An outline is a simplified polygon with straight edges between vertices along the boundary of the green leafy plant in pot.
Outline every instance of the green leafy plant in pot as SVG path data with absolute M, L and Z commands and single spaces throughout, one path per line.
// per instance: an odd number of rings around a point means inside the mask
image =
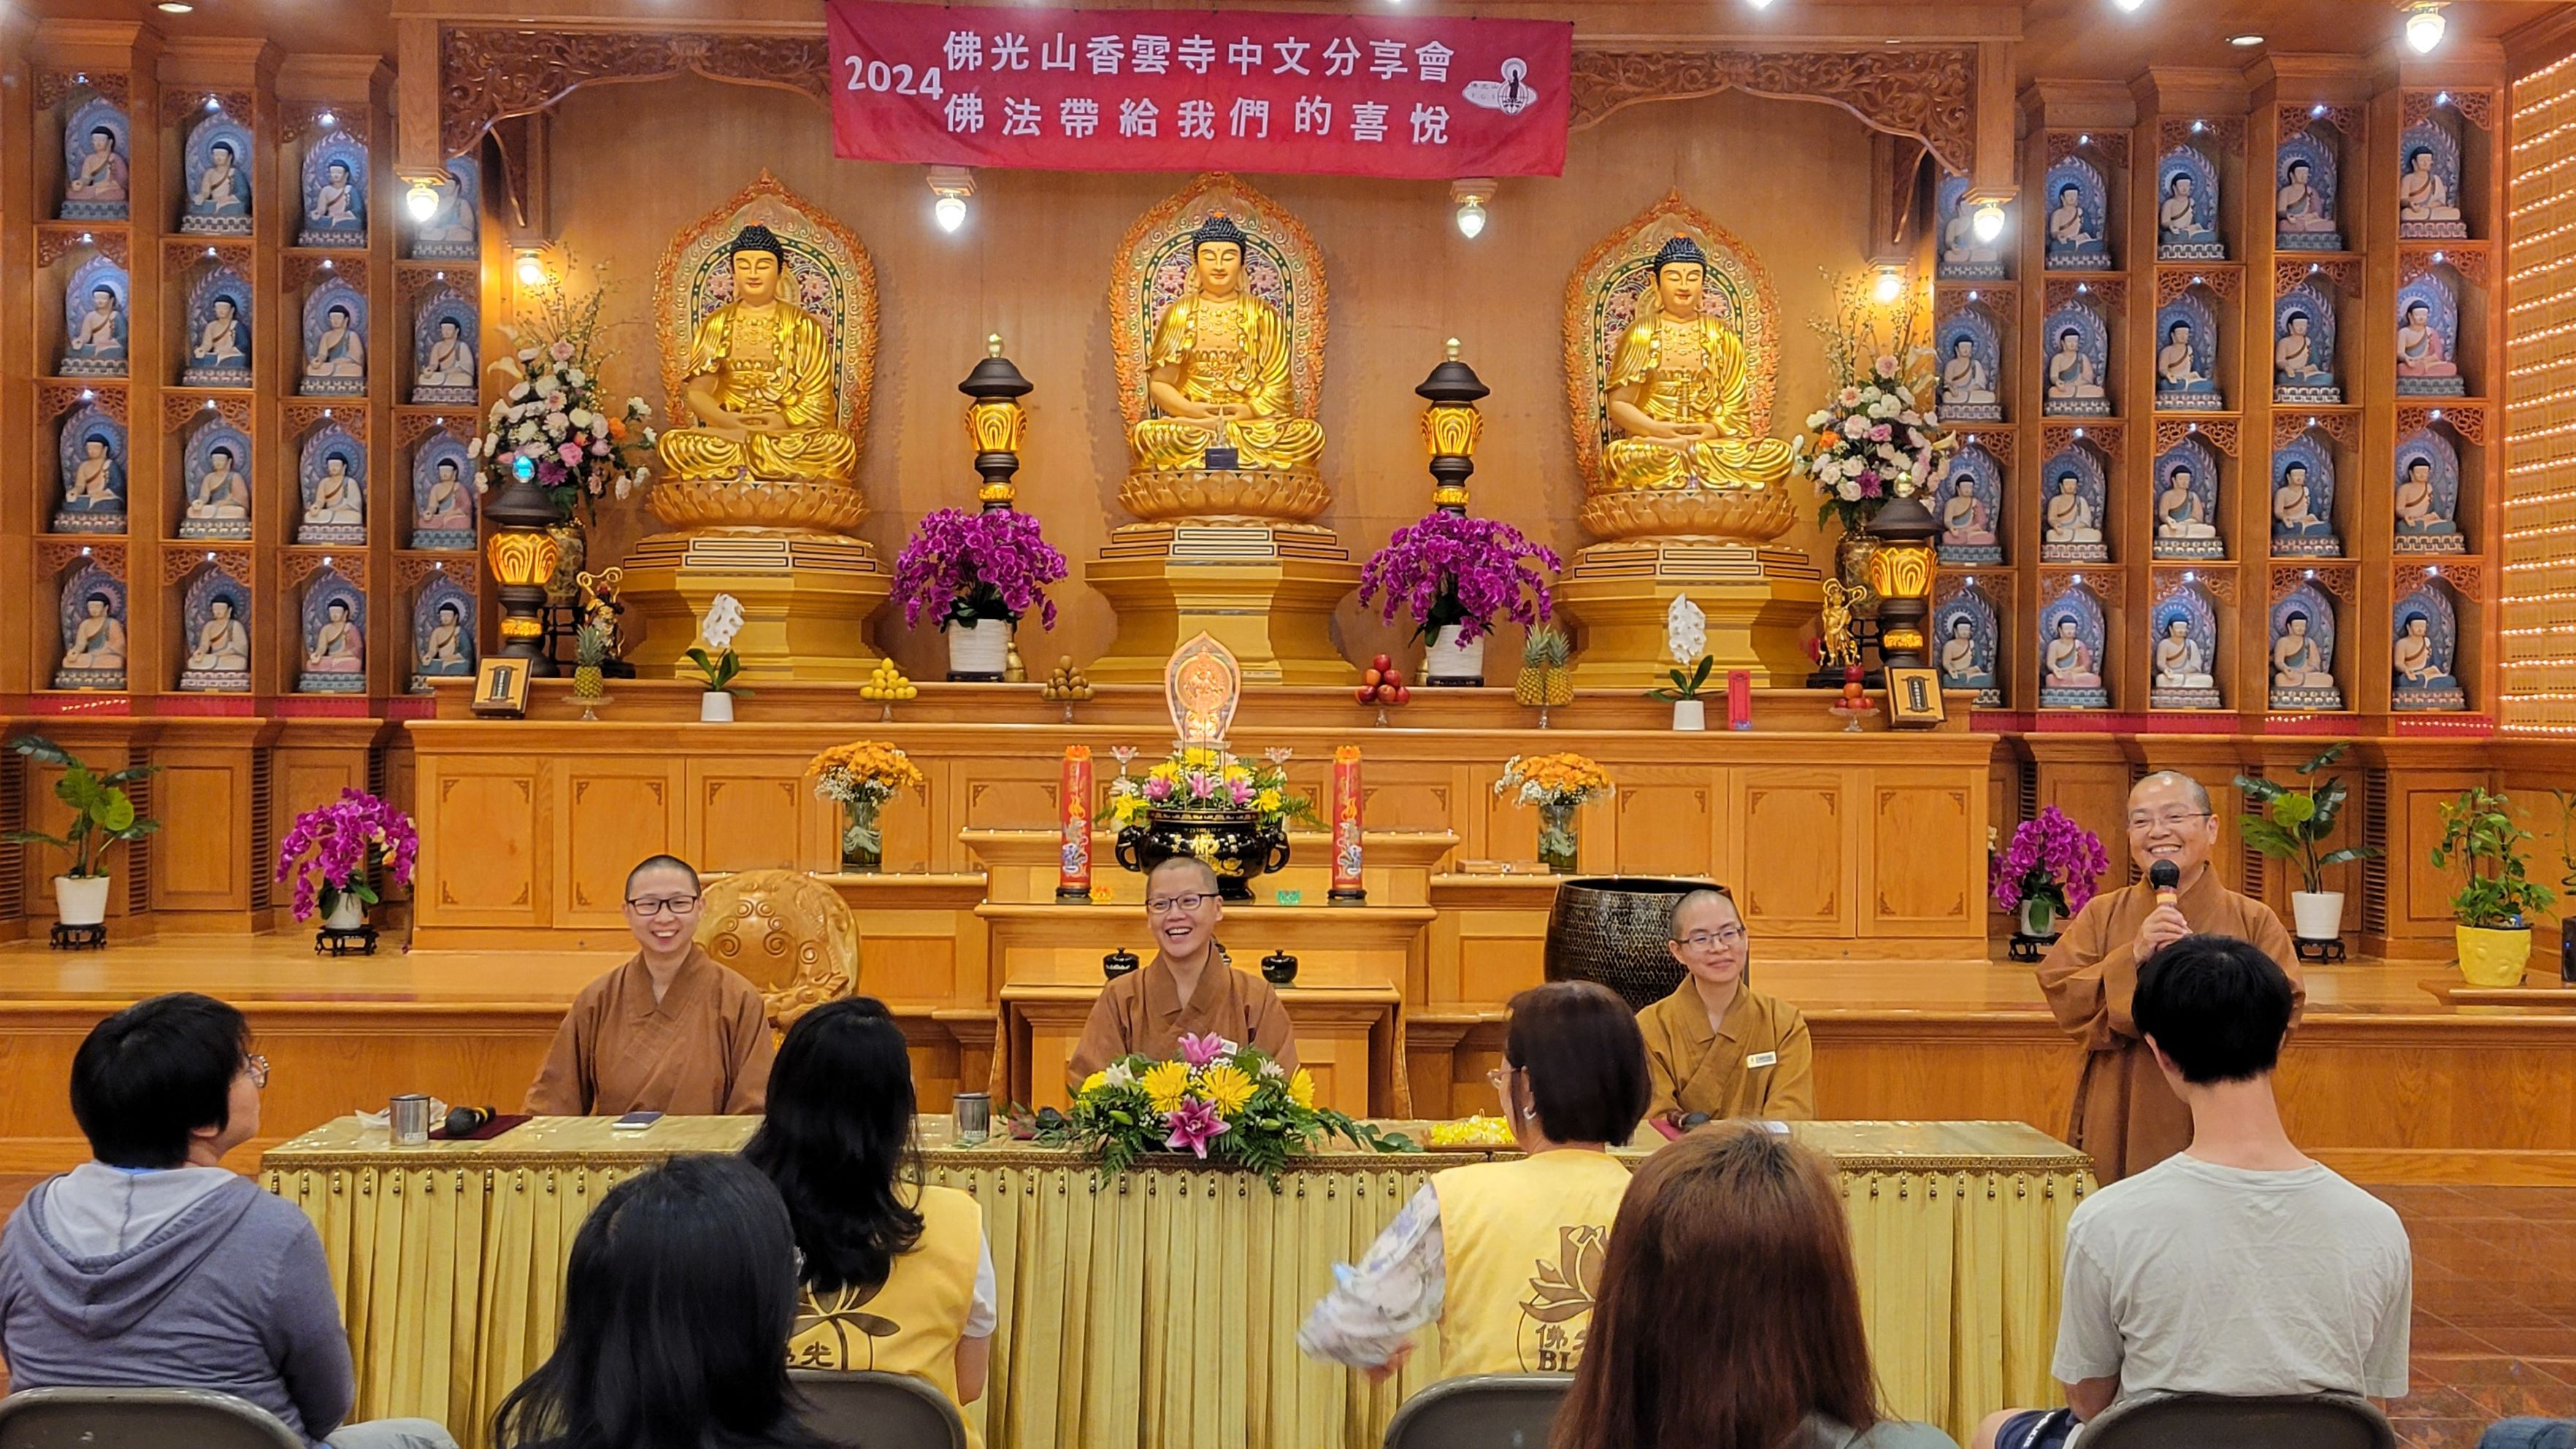
M 2241 814 L 2239 824 L 2244 839 L 2267 857 L 2297 863 L 2304 888 L 2292 894 L 2295 935 L 2302 940 L 2320 942 L 2340 939 L 2343 892 L 2326 890 L 2324 871 L 2331 866 L 2383 856 L 2379 847 L 2353 846 L 2321 852 L 2320 846 L 2331 836 L 2349 790 L 2342 778 L 2320 773 L 2342 757 L 2348 746 L 2337 742 L 2296 768 L 2304 784 L 2286 785 L 2258 775 L 2236 775 L 2235 786 L 2249 804 L 2260 809 Z
M 2552 794 L 2561 807 L 2559 842 L 2562 871 L 2560 886 L 2566 900 L 2576 900 L 2576 794 L 2554 790 Z M 2560 971 L 2562 984 L 2576 985 L 2576 909 L 2562 909 L 2560 923 Z
M 1673 728 L 1677 731 L 1701 731 L 1705 729 L 1704 691 L 1714 667 L 1713 656 L 1702 654 L 1691 669 L 1674 668 L 1666 671 L 1671 685 L 1645 691 L 1645 697 L 1672 703 L 1674 708 Z
M 11 741 L 10 748 L 35 763 L 62 770 L 53 793 L 73 814 L 63 837 L 32 830 L 11 830 L 3 837 L 11 843 L 52 845 L 70 855 L 69 870 L 54 878 L 58 920 L 65 926 L 95 926 L 104 922 L 111 879 L 104 867 L 105 852 L 116 843 L 137 840 L 160 829 L 160 822 L 141 817 L 122 786 L 154 772 L 159 766 L 136 766 L 100 775 L 73 754 L 45 737 L 29 734 Z
M 2428 855 L 2436 869 L 2460 868 L 2464 882 L 2453 898 L 2456 943 L 2464 977 L 2474 985 L 2505 986 L 2520 984 L 2531 948 L 2529 916 L 2548 908 L 2556 897 L 2548 887 L 2529 880 L 2521 846 L 2531 835 L 2513 820 L 2508 797 L 2474 788 L 2440 807 L 2444 836 Z

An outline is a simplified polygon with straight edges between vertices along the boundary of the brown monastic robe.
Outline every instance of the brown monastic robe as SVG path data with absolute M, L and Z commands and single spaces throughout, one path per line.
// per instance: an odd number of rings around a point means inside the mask
M 1705 1114 L 1712 1118 L 1809 1119 L 1815 1115 L 1811 1041 L 1807 1025 L 1798 1009 L 1741 985 L 1718 1030 L 1712 1030 L 1705 1004 L 1692 979 L 1686 975 L 1676 991 L 1639 1013 L 1638 1024 L 1645 1040 L 1651 1087 L 1649 1118 L 1672 1112 Z M 1747 1061 L 1767 1054 L 1775 1057 L 1771 1063 L 1747 1066 Z
M 2093 1157 L 2098 1180 L 2106 1184 L 2140 1172 L 2189 1147 L 2193 1131 L 2188 1107 L 2170 1089 L 2130 1014 L 2138 971 L 2134 945 L 2139 924 L 2156 906 L 2156 890 L 2144 881 L 2094 897 L 2074 918 L 2038 968 L 2038 981 L 2057 1020 L 2087 1051 L 2074 1099 L 2069 1142 Z M 2304 1001 L 2304 987 L 2292 941 L 2273 912 L 2258 901 L 2225 889 L 2207 869 L 2179 895 L 2178 907 L 2194 932 L 2247 940 L 2279 964 L 2292 983 L 2295 1011 Z
M 1180 1036 L 1216 1034 L 1267 1053 L 1292 1072 L 1298 1065 L 1292 1023 L 1277 993 L 1261 977 L 1226 966 L 1213 952 L 1188 1002 L 1181 1001 L 1175 973 L 1159 953 L 1148 965 L 1105 984 L 1067 1064 L 1068 1091 L 1076 1092 L 1089 1074 L 1132 1052 L 1160 1061 L 1178 1057 Z
M 694 946 L 658 1004 L 641 954 L 583 988 L 568 1012 L 526 1100 L 525 1110 L 536 1115 L 620 1115 L 644 1109 L 680 1115 L 756 1114 L 762 1110 L 775 1050 L 763 997 L 754 985 Z

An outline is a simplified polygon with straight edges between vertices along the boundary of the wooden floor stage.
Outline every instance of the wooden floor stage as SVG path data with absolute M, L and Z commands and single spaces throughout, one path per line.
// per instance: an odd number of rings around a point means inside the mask
M 54 953 L 27 942 L 0 947 L 0 1172 L 57 1171 L 86 1157 L 64 1096 L 71 1056 L 82 1036 L 108 1009 L 176 988 L 206 991 L 243 1005 L 274 1068 L 259 1135 L 234 1160 L 246 1171 L 263 1148 L 339 1114 L 415 1089 L 458 1103 L 516 1105 L 573 993 L 620 958 L 616 952 L 401 952 L 392 941 L 377 958 L 317 959 L 304 937 L 164 937 L 95 954 Z M 2576 1010 L 2446 1005 L 2424 987 L 2447 969 L 2408 961 L 2309 967 L 2309 1013 L 2282 1066 L 2283 1095 L 2293 1137 L 2358 1180 L 2576 1185 Z M 2017 1119 L 2062 1134 L 2078 1059 L 2047 1013 L 2027 967 L 1756 960 L 1756 981 L 1806 1011 L 1815 1037 L 1821 1113 L 1831 1119 Z M 1446 1116 L 1486 1106 L 1482 1075 L 1499 1058 L 1500 1013 L 1461 1013 L 1407 1022 L 1406 1057 L 1415 1113 Z M 991 1018 L 897 1005 L 912 1039 L 925 1110 L 937 1110 L 962 1081 L 980 1088 L 990 1067 Z

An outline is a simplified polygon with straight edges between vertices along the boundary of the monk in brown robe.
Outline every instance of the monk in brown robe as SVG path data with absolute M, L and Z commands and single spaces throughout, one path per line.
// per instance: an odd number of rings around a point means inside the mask
M 1803 1017 L 1794 1007 L 1754 991 L 1745 983 L 1750 944 L 1736 904 L 1722 886 L 1688 892 L 1672 909 L 1667 948 L 1687 973 L 1675 992 L 1639 1013 L 1638 1023 L 1646 1043 L 1650 1088 L 1649 1115 L 1680 1125 L 1684 1116 L 1797 1120 L 1815 1116 L 1811 1040 Z
M 2187 1148 L 2193 1133 L 2189 1110 L 2167 1083 L 2130 1013 L 2138 966 L 2159 949 L 2190 934 L 2209 934 L 2243 939 L 2273 959 L 2291 980 L 2295 1012 L 2305 996 L 2293 942 L 2268 906 L 2220 886 L 2207 861 L 2220 832 L 2206 788 L 2186 774 L 2164 770 L 2140 780 L 2128 796 L 2127 841 L 2142 873 L 2169 859 L 2180 872 L 2174 903 L 2163 905 L 2149 880 L 2096 896 L 2076 915 L 2038 968 L 2038 981 L 2057 1020 L 2087 1051 L 2075 1095 L 2068 1141 L 2093 1157 L 2098 1180 L 2105 1184 L 2134 1175 Z
M 559 1030 L 544 1065 L 526 1096 L 525 1111 L 539 1115 L 620 1115 L 647 1110 L 679 1115 L 759 1114 L 775 1051 L 764 999 L 752 983 L 714 960 L 693 941 L 702 899 L 699 877 L 687 863 L 663 854 L 644 861 L 630 873 L 625 890 L 625 917 L 640 947 L 637 955 L 580 991 Z
M 1264 1051 L 1290 1072 L 1298 1066 L 1291 1021 L 1277 993 L 1260 977 L 1231 968 L 1220 959 L 1213 931 L 1223 914 L 1215 871 L 1195 857 L 1177 856 L 1156 864 L 1146 876 L 1146 923 L 1159 948 L 1152 962 L 1105 985 L 1067 1064 L 1068 1090 L 1076 1093 L 1089 1074 L 1131 1053 L 1160 1061 L 1178 1057 L 1180 1036 L 1213 1034 Z

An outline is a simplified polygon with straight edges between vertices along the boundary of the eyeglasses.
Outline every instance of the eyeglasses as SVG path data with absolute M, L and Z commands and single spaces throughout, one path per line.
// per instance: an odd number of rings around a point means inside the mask
M 701 899 L 699 895 L 683 895 L 663 898 L 630 899 L 625 903 L 640 916 L 651 918 L 667 912 L 675 916 L 686 914 L 697 907 Z
M 1174 912 L 1189 913 L 1194 912 L 1205 902 L 1214 898 L 1202 892 L 1147 900 L 1145 904 L 1148 915 L 1160 915 Z
M 270 1063 L 264 1055 L 255 1053 L 245 1055 L 244 1066 L 255 1088 L 263 1090 L 269 1084 L 270 1074 Z
M 1507 1090 L 1507 1085 L 1511 1077 L 1525 1069 L 1506 1064 L 1489 1070 L 1486 1075 L 1490 1085 L 1498 1092 Z
M 2128 817 L 2127 827 L 2130 832 L 2142 832 L 2160 826 L 2168 830 L 2181 829 L 2196 820 L 2212 818 L 2213 812 L 2203 811 L 2169 810 L 2155 815 L 2135 814 Z
M 1747 933 L 1741 925 L 1731 925 L 1716 930 L 1695 932 L 1686 937 L 1674 938 L 1675 943 L 1695 952 L 1704 952 L 1720 947 L 1732 948 L 1742 944 L 1747 938 Z

